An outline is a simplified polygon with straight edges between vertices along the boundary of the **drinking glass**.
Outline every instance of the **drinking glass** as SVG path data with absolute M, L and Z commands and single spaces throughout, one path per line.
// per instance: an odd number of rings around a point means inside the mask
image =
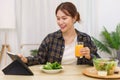
M 80 53 L 80 50 L 84 47 L 84 43 L 82 42 L 77 42 L 75 46 L 75 56 L 81 58 L 83 57 L 82 53 Z

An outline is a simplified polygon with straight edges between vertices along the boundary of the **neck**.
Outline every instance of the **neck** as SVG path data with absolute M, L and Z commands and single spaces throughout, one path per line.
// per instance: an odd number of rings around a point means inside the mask
M 65 44 L 69 44 L 73 42 L 77 34 L 76 33 L 75 29 L 74 28 L 70 30 L 65 33 L 63 33 L 64 41 L 65 39 Z
M 63 35 L 63 37 L 70 37 L 76 34 L 76 32 L 74 28 L 75 27 L 72 28 L 66 32 L 62 33 Z

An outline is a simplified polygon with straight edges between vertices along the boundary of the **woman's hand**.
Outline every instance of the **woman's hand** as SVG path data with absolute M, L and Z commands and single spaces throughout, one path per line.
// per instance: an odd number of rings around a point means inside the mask
M 84 57 L 85 55 L 85 58 L 90 59 L 91 58 L 90 53 L 90 49 L 87 47 L 85 47 L 81 49 L 80 52 Z
M 27 63 L 28 62 L 27 58 L 20 54 L 18 54 L 18 55 L 24 63 Z

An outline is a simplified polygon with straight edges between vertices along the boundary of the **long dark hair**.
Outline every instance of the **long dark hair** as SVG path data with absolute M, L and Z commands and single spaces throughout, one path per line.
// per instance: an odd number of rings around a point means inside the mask
M 79 13 L 76 8 L 74 4 L 70 2 L 64 2 L 60 4 L 56 9 L 55 14 L 57 15 L 58 10 L 60 10 L 67 15 L 72 17 L 73 18 L 77 17 L 76 18 L 76 21 L 80 22 L 80 17 Z

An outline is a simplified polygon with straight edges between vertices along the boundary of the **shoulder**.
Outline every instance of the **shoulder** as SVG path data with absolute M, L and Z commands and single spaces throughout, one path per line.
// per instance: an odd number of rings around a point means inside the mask
M 51 33 L 50 32 L 47 36 L 47 38 L 58 38 L 62 37 L 62 32 L 59 30 L 56 31 Z
M 62 35 L 60 31 L 60 30 L 53 32 L 48 34 L 43 40 L 42 43 L 48 43 L 53 41 L 53 40 L 57 39 Z
M 78 40 L 91 41 L 91 38 L 87 33 L 81 32 L 77 30 L 76 29 L 77 35 Z
M 87 33 L 81 32 L 77 30 L 76 31 L 78 36 L 86 37 L 90 37 Z

